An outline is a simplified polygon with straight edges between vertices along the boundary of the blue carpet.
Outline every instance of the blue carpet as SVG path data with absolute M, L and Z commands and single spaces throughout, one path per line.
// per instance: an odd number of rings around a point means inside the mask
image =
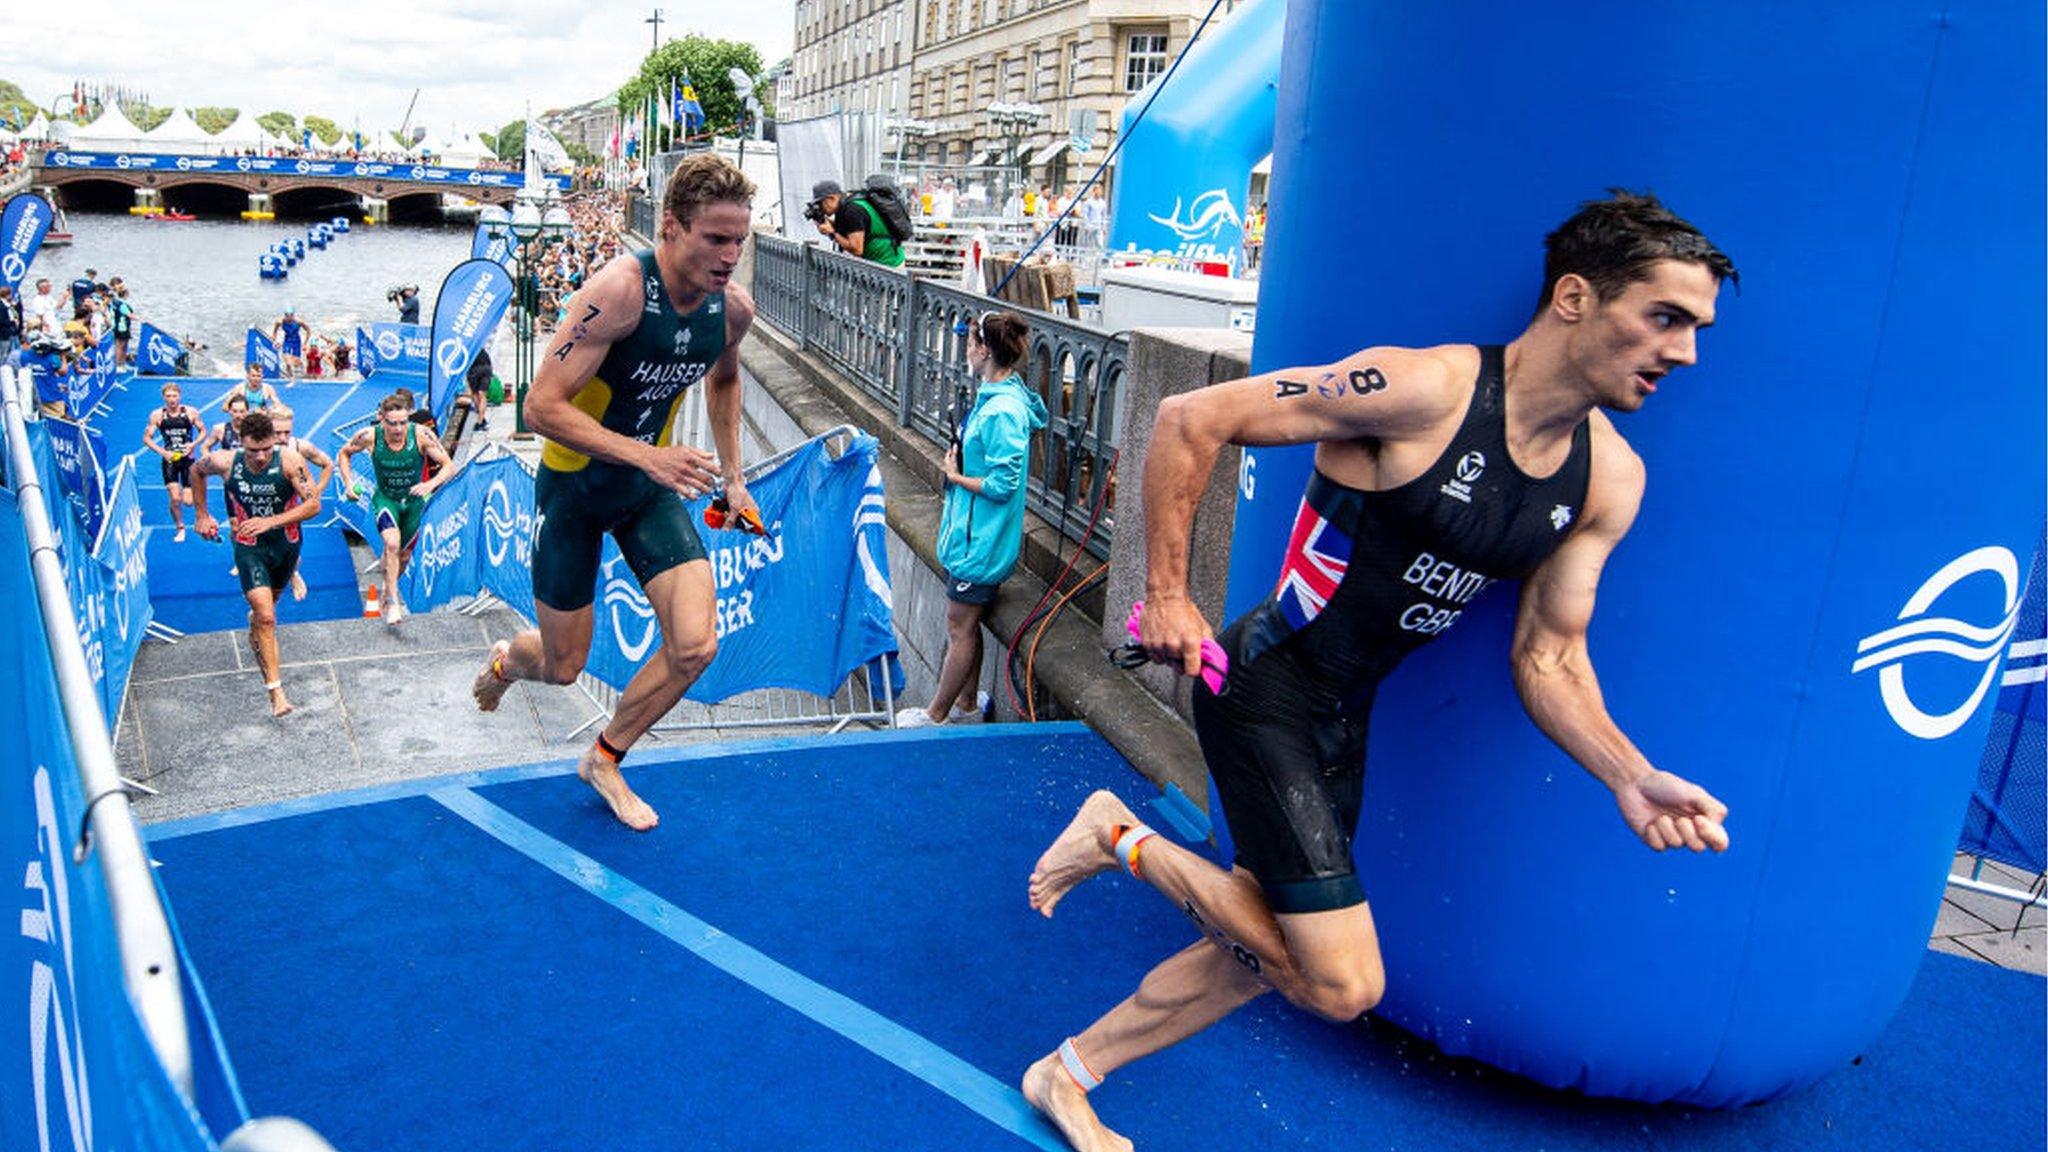
M 664 818 L 652 835 L 626 834 L 563 765 L 439 780 L 156 827 L 152 844 L 254 1112 L 297 1114 L 345 1149 L 433 1143 L 450 1148 L 1029 1148 L 1047 1139 L 1010 1087 L 1030 1061 L 1128 993 L 1146 968 L 1193 937 L 1189 926 L 1146 887 L 1109 875 L 1082 887 L 1049 923 L 1028 910 L 1022 890 L 1031 862 L 1091 786 L 1111 781 L 1135 798 L 1139 785 L 1118 756 L 1077 725 L 760 742 L 636 756 L 633 781 Z M 1200 1037 L 1120 1072 L 1093 1098 L 1107 1120 L 1144 1148 L 1657 1149 L 2041 1147 L 2044 1131 L 2042 980 L 1930 954 L 1904 1011 L 1862 1061 L 1787 1099 L 1727 1113 L 1586 1100 L 1447 1057 L 1385 1025 L 1325 1026 L 1268 996 Z
M 147 536 L 151 599 L 156 621 L 188 633 L 245 628 L 247 605 L 233 574 L 231 548 L 227 543 L 210 544 L 189 531 L 185 543 L 173 543 L 168 503 L 161 477 L 160 458 L 140 446 L 149 413 L 161 403 L 159 379 L 138 376 L 126 389 L 114 392 L 92 423 L 107 436 L 113 459 L 106 464 L 110 478 L 121 455 L 132 455 Z M 323 511 L 305 530 L 299 570 L 310 590 L 304 603 L 285 597 L 278 608 L 281 623 L 359 616 L 362 608 L 353 561 L 338 526 L 318 527 L 329 518 Z M 367 384 L 353 383 L 278 385 L 281 397 L 295 412 L 295 433 L 333 455 L 337 444 L 327 429 L 371 413 L 381 393 Z M 179 378 L 185 402 L 199 408 L 210 429 L 221 420 L 220 402 L 238 381 L 214 378 Z M 209 500 L 216 518 L 226 517 L 219 480 L 209 482 Z

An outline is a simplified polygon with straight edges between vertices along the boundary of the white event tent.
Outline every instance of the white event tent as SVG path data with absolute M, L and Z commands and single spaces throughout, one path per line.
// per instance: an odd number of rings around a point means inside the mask
M 183 108 L 176 110 L 161 124 L 144 135 L 150 151 L 159 153 L 212 155 L 219 152 L 223 146 L 214 137 L 206 133 Z
M 118 152 L 146 152 L 149 148 L 145 133 L 128 119 L 115 102 L 106 102 L 100 116 L 89 124 L 74 127 L 70 135 L 69 148 L 80 151 Z
M 212 137 L 214 145 L 222 151 L 227 153 L 258 152 L 266 151 L 272 147 L 268 134 L 257 124 L 253 115 L 244 112 L 232 123 Z

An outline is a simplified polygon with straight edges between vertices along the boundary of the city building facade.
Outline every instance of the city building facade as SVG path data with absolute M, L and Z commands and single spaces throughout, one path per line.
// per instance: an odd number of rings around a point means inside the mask
M 796 0 L 794 48 L 788 73 L 778 88 L 778 117 L 799 120 L 841 111 L 901 115 L 906 106 L 914 46 L 912 23 L 913 0 Z

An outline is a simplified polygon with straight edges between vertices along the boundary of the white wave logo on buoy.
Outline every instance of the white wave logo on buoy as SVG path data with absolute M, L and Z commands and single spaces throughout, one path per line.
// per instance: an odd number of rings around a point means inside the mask
M 630 662 L 638 664 L 651 649 L 658 635 L 657 621 L 653 609 L 635 581 L 621 571 L 624 567 L 622 561 L 615 559 L 605 565 L 603 597 L 614 636 L 624 657 Z M 637 633 L 637 639 L 629 640 L 629 631 Z
M 1241 217 L 1232 204 L 1227 191 L 1220 188 L 1202 194 L 1187 206 L 1189 219 L 1184 222 L 1180 220 L 1182 203 L 1177 196 L 1173 212 L 1167 218 L 1148 213 L 1148 217 L 1155 222 L 1170 229 L 1182 240 L 1190 242 L 1218 235 L 1226 222 L 1234 227 L 1242 228 Z
M 1963 727 L 1998 678 L 2002 654 L 2013 633 L 2019 612 L 2021 584 L 2017 561 L 2012 552 L 2000 546 L 1984 546 L 1954 559 L 1926 580 L 1907 600 L 1897 616 L 1900 623 L 1862 638 L 1857 647 L 1858 656 L 1851 668 L 1852 674 L 1878 667 L 1881 698 L 1894 721 L 1909 734 L 1925 740 L 1943 739 Z M 1905 680 L 1905 663 L 1909 658 L 1937 655 L 1981 663 L 1984 673 L 1963 704 L 1949 711 L 1933 715 L 1921 709 L 1908 692 Z M 1963 579 L 1979 573 L 1994 573 L 2003 583 L 2004 617 L 1990 625 L 1972 625 L 1950 617 L 1927 614 L 1936 601 Z

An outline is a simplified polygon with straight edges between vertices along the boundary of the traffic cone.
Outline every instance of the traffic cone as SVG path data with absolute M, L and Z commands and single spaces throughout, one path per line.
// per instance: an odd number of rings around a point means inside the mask
M 376 618 L 382 616 L 379 586 L 373 583 L 366 588 L 362 617 L 367 618 Z

